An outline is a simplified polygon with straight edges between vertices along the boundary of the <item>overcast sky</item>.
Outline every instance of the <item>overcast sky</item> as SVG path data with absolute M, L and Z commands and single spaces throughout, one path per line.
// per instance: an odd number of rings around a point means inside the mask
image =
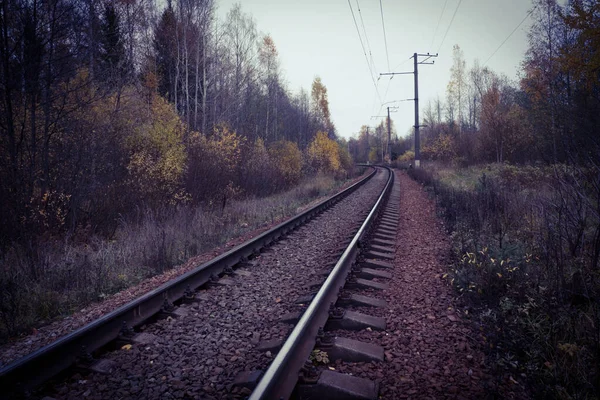
M 243 12 L 253 15 L 260 33 L 271 35 L 278 50 L 282 69 L 289 89 L 296 93 L 302 87 L 309 91 L 314 77 L 318 75 L 327 87 L 332 118 L 340 135 L 350 137 L 364 125 L 376 125 L 379 121 L 370 118 L 374 115 L 384 115 L 386 111 L 380 103 L 414 97 L 413 75 L 379 78 L 379 73 L 388 71 L 388 65 L 379 0 L 350 0 L 361 36 L 369 58 L 368 41 L 373 59 L 373 74 L 379 93 L 378 97 L 356 28 L 348 0 L 245 0 L 241 2 Z M 469 69 L 476 58 L 483 64 L 524 18 L 531 7 L 531 0 L 382 0 L 390 69 L 395 72 L 412 71 L 413 65 L 409 58 L 414 53 L 440 53 L 434 65 L 419 65 L 419 93 L 421 114 L 429 99 L 445 98 L 452 60 L 452 48 L 456 43 L 462 48 Z M 521 62 L 527 47 L 527 31 L 531 22 L 529 17 L 488 62 L 487 66 L 514 79 L 518 78 Z M 400 107 L 392 116 L 399 135 L 404 136 L 414 123 L 414 105 L 411 100 L 394 104 Z M 237 0 L 217 0 L 218 16 L 221 21 Z

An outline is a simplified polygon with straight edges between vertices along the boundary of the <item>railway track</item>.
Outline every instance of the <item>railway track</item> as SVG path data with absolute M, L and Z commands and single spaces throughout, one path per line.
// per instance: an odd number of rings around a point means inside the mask
M 258 399 L 298 397 L 319 398 L 320 391 L 326 390 L 330 398 L 377 398 L 377 386 L 374 382 L 336 373 L 320 364 L 325 356 L 332 360 L 383 360 L 383 349 L 339 337 L 330 337 L 326 332 L 344 329 L 383 329 L 384 319 L 355 311 L 360 307 L 382 306 L 382 302 L 350 291 L 383 289 L 390 265 L 384 260 L 393 258 L 397 213 L 392 205 L 386 205 L 388 198 L 397 196 L 389 170 L 378 169 L 358 183 L 289 221 L 226 253 L 61 339 L 0 370 L 0 396 L 75 398 L 244 398 Z M 78 370 L 70 369 L 38 392 L 34 387 L 75 364 Z M 92 355 L 101 352 L 104 358 L 94 360 Z M 351 394 L 344 387 L 354 387 Z

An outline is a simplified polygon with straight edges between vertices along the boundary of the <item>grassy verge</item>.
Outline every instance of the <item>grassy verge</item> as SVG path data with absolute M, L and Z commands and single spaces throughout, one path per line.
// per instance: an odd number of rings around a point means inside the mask
M 600 252 L 600 228 L 599 220 L 600 178 L 598 171 L 562 166 L 536 167 L 518 167 L 506 165 L 490 165 L 460 169 L 437 167 L 409 170 L 411 176 L 426 186 L 436 198 L 439 213 L 453 239 L 456 259 L 447 277 L 465 302 L 465 317 L 472 319 L 480 331 L 480 340 L 487 352 L 494 376 L 505 383 L 525 382 L 534 390 L 536 398 L 576 399 L 596 399 L 600 390 L 600 275 L 598 260 Z
M 133 218 L 121 221 L 112 240 L 96 236 L 87 239 L 84 243 L 62 242 L 51 240 L 44 241 L 33 249 L 14 246 L 4 254 L 0 254 L 0 341 L 25 331 L 32 326 L 39 326 L 58 316 L 70 314 L 86 305 L 136 284 L 144 279 L 161 273 L 188 260 L 192 257 L 224 244 L 229 240 L 294 215 L 303 207 L 319 198 L 333 193 L 346 183 L 324 175 L 318 175 L 286 192 L 263 198 L 251 198 L 229 202 L 224 210 L 181 206 L 160 210 L 139 209 Z

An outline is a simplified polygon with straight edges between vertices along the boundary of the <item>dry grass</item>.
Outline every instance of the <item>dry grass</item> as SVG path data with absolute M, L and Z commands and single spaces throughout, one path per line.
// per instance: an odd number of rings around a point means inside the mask
M 455 244 L 456 258 L 447 276 L 465 302 L 469 317 L 480 329 L 480 343 L 486 350 L 495 376 L 500 380 L 510 378 L 528 382 L 538 398 L 577 399 L 595 399 L 600 391 L 600 277 L 598 270 L 598 257 L 600 253 L 599 195 L 600 177 L 594 171 L 562 166 L 536 167 L 521 167 L 498 165 L 453 169 L 438 167 L 411 171 L 412 176 L 429 187 L 435 196 L 442 216 Z
M 264 198 L 250 198 L 228 202 L 226 209 L 182 206 L 167 208 L 161 210 L 139 209 L 131 218 L 121 220 L 113 239 L 109 240 L 96 236 L 89 238 L 83 243 L 50 241 L 28 248 L 14 246 L 0 256 L 0 339 L 15 335 L 33 326 L 38 326 L 58 316 L 68 314 L 84 306 L 137 283 L 146 278 L 163 272 L 186 261 L 194 256 L 221 245 L 231 239 L 296 214 L 300 207 L 334 192 L 345 182 L 323 175 L 318 175 L 288 191 Z

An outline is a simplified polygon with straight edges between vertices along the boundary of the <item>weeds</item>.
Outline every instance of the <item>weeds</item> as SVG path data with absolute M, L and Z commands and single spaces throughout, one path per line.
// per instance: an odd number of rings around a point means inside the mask
M 467 314 L 480 328 L 480 338 L 495 376 L 528 381 L 540 398 L 569 399 L 594 399 L 600 391 L 600 284 L 597 257 L 600 251 L 598 202 L 600 178 L 597 173 L 564 166 L 544 167 L 520 167 L 501 165 L 491 165 L 483 168 L 408 170 L 412 177 L 432 189 L 446 226 L 453 239 L 456 255 L 454 264 L 446 276 L 465 301 Z
M 195 207 L 188 206 L 166 207 L 157 210 L 138 209 L 135 216 L 120 220 L 114 236 L 111 240 L 96 236 L 90 237 L 82 243 L 47 240 L 40 240 L 33 246 L 26 247 L 14 245 L 6 252 L 0 254 L 0 340 L 16 335 L 33 326 L 38 326 L 58 316 L 68 314 L 94 301 L 100 300 L 151 276 L 159 274 L 231 239 L 258 228 L 295 214 L 301 206 L 336 189 L 343 183 L 325 175 L 319 175 L 287 192 L 263 198 L 250 198 L 228 202 L 224 212 L 219 208 L 208 205 Z

